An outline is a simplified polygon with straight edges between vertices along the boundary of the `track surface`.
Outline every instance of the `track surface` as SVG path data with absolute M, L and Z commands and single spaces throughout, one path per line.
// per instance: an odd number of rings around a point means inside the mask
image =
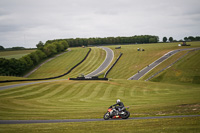
M 114 53 L 110 48 L 104 47 L 98 47 L 101 48 L 106 51 L 106 57 L 104 61 L 99 67 L 99 69 L 98 67 L 97 69 L 84 77 L 89 78 L 90 78 L 97 75 L 107 68 L 110 64 L 112 61 L 114 57 Z
M 11 88 L 23 86 L 28 85 L 40 83 L 51 82 L 58 81 L 67 80 L 65 79 L 62 79 L 58 80 L 52 80 L 40 81 L 34 82 L 24 83 L 11 85 L 5 86 L 0 86 L 0 90 L 2 90 Z
M 200 117 L 200 115 L 183 115 L 181 116 L 164 116 L 148 117 L 139 117 L 124 119 L 112 119 L 108 120 L 100 119 L 74 119 L 58 120 L 0 120 L 0 124 L 26 124 L 41 123 L 59 123 L 74 122 L 83 122 L 98 121 L 107 121 L 122 120 L 141 120 L 154 119 L 169 118 L 176 118 L 191 117 Z
M 147 73 L 151 70 L 157 66 L 165 60 L 175 54 L 181 51 L 190 50 L 195 50 L 193 49 L 198 50 L 200 50 L 200 48 L 187 48 L 185 49 L 180 49 L 171 51 L 166 54 L 157 60 L 155 61 L 151 64 L 140 71 L 128 79 L 129 80 L 138 80 Z

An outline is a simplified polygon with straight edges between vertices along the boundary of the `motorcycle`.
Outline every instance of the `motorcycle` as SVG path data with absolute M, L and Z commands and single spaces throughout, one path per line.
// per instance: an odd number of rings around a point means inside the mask
M 111 119 L 109 118 L 114 119 L 119 118 L 126 119 L 130 116 L 130 112 L 129 112 L 126 110 L 130 108 L 128 107 L 124 107 L 119 111 L 115 109 L 115 107 L 110 106 L 107 111 L 104 115 L 103 119 L 104 118 L 106 120 Z

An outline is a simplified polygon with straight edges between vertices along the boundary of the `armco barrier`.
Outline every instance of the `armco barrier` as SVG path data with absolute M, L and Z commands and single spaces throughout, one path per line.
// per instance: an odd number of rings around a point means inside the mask
M 82 60 L 68 71 L 65 73 L 61 75 L 53 77 L 46 78 L 36 79 L 31 79 L 17 80 L 8 80 L 0 81 L 0 83 L 10 82 L 14 82 L 29 81 L 34 81 L 43 80 L 47 80 L 59 78 L 64 76 L 68 74 L 79 65 L 84 61 L 85 61 L 85 60 L 88 56 L 91 51 L 91 48 L 89 48 L 89 50 L 87 54 L 86 55 L 83 60 Z
M 84 78 L 69 78 L 69 80 L 108 80 L 108 78 L 97 78 L 99 77 L 86 78 L 82 77 Z
M 124 53 L 120 53 L 119 57 L 118 57 L 111 67 L 110 67 L 106 73 L 105 72 L 104 78 L 106 78 L 108 74 L 118 61 L 123 54 Z

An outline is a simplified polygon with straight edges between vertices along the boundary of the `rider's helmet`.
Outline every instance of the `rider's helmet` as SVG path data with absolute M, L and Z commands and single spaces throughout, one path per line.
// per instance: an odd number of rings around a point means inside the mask
M 119 103 L 120 101 L 120 99 L 117 99 L 116 103 Z

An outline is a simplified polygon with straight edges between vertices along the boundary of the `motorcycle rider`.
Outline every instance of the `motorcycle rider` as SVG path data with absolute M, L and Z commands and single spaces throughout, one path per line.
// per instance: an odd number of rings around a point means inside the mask
M 124 106 L 123 102 L 120 101 L 120 99 L 117 99 L 116 104 L 115 104 L 110 107 L 115 106 L 115 109 L 119 111 L 119 113 Z

